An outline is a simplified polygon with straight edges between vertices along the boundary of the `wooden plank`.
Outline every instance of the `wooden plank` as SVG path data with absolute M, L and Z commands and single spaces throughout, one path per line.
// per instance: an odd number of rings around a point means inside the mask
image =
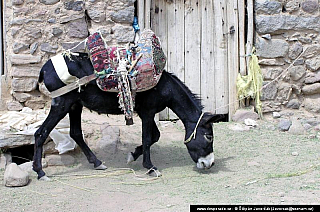
M 145 20 L 144 22 L 145 16 L 144 18 L 145 14 L 144 16 L 145 10 L 145 0 L 137 0 L 137 4 L 138 6 L 137 10 L 138 16 L 138 21 L 141 32 L 144 28 Z
M 151 27 L 151 18 L 150 14 L 151 15 L 150 11 L 151 7 L 151 0 L 145 0 L 144 16 L 144 24 L 145 28 L 150 29 Z
M 229 0 L 227 3 L 227 12 L 228 40 L 228 75 L 229 83 L 228 81 L 229 88 L 228 86 L 229 106 L 229 119 L 231 120 L 232 115 L 234 114 L 239 105 L 238 100 L 237 102 L 236 82 L 237 76 L 239 72 L 238 55 L 239 57 L 238 40 L 239 36 L 238 35 L 238 4 L 237 0 Z
M 253 19 L 254 21 L 253 8 L 253 0 L 247 0 L 247 12 L 248 16 L 247 33 L 246 53 L 246 55 L 252 54 L 251 53 L 253 45 L 253 40 L 254 26 Z M 249 61 L 250 57 L 246 57 L 247 71 L 249 67 Z
M 201 31 L 202 29 L 201 36 L 201 91 L 201 95 L 202 103 L 204 107 L 205 111 L 210 111 L 214 112 L 216 104 L 215 99 L 215 93 L 214 89 L 215 81 L 215 76 L 214 67 L 215 67 L 213 50 L 214 52 L 214 37 L 213 33 L 214 21 L 214 17 L 213 19 L 214 14 L 213 1 L 211 0 L 203 0 L 201 6 Z
M 224 0 L 218 0 L 214 2 L 214 38 L 215 36 L 214 45 L 214 60 L 215 64 L 214 68 L 215 76 L 215 98 L 216 105 L 215 109 L 217 114 L 226 114 L 229 112 L 228 107 L 228 85 L 227 62 L 227 36 L 224 35 L 224 32 L 227 32 L 226 27 L 226 5 Z
M 240 55 L 239 62 L 239 66 L 240 72 L 242 76 L 246 75 L 247 72 L 246 67 L 246 61 L 245 57 L 246 53 L 245 40 L 245 4 L 243 0 L 238 0 L 238 15 L 239 19 L 238 21 L 239 25 L 238 30 L 239 28 L 239 57 Z
M 189 87 L 191 91 L 197 94 L 200 94 L 200 82 L 201 84 L 200 77 L 201 73 L 200 66 L 200 61 L 201 39 L 201 1 L 193 0 L 185 0 L 185 59 L 185 84 Z

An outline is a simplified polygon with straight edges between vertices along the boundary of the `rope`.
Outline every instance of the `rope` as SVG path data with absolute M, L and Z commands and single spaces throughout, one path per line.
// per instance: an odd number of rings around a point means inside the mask
M 186 139 L 184 143 L 186 144 L 190 142 L 191 140 L 196 138 L 196 134 L 198 126 L 204 114 L 203 112 L 202 112 L 198 120 L 194 130 L 192 134 L 191 134 L 187 140 Z

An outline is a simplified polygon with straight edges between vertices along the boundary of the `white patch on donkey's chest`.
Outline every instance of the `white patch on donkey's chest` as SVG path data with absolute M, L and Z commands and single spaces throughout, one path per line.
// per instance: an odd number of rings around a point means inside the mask
M 63 55 L 59 54 L 51 58 L 51 61 L 58 76 L 63 83 L 68 84 L 75 82 L 78 78 L 74 76 L 70 75 L 67 65 L 64 59 Z

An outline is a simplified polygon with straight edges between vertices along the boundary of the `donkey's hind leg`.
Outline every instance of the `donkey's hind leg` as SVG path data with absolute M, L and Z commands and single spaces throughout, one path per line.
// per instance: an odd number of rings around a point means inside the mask
M 39 129 L 34 133 L 35 139 L 34 153 L 33 160 L 33 169 L 36 173 L 37 171 L 38 179 L 42 179 L 46 180 L 49 179 L 45 176 L 45 172 L 42 169 L 42 164 L 41 164 L 43 148 L 43 145 L 50 133 L 53 129 L 59 122 L 60 120 L 64 118 L 68 111 L 67 111 L 65 107 L 61 107 L 57 105 L 52 104 L 51 107 L 50 111 L 47 117 Z
M 78 102 L 74 104 L 73 104 L 70 111 L 69 110 L 70 126 L 70 137 L 74 139 L 75 141 L 79 146 L 80 147 L 90 163 L 93 163 L 95 169 L 102 170 L 106 169 L 107 167 L 103 165 L 101 161 L 97 159 L 97 158 L 91 150 L 84 141 L 81 126 L 81 115 L 83 106 L 79 103 Z

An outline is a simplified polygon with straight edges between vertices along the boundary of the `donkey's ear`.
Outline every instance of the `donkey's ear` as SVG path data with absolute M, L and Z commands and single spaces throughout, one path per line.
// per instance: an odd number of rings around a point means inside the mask
M 224 120 L 226 118 L 225 115 L 221 114 L 214 114 L 207 112 L 205 113 L 204 113 L 201 123 L 202 124 L 206 126 L 211 127 L 211 124 L 214 123 Z

